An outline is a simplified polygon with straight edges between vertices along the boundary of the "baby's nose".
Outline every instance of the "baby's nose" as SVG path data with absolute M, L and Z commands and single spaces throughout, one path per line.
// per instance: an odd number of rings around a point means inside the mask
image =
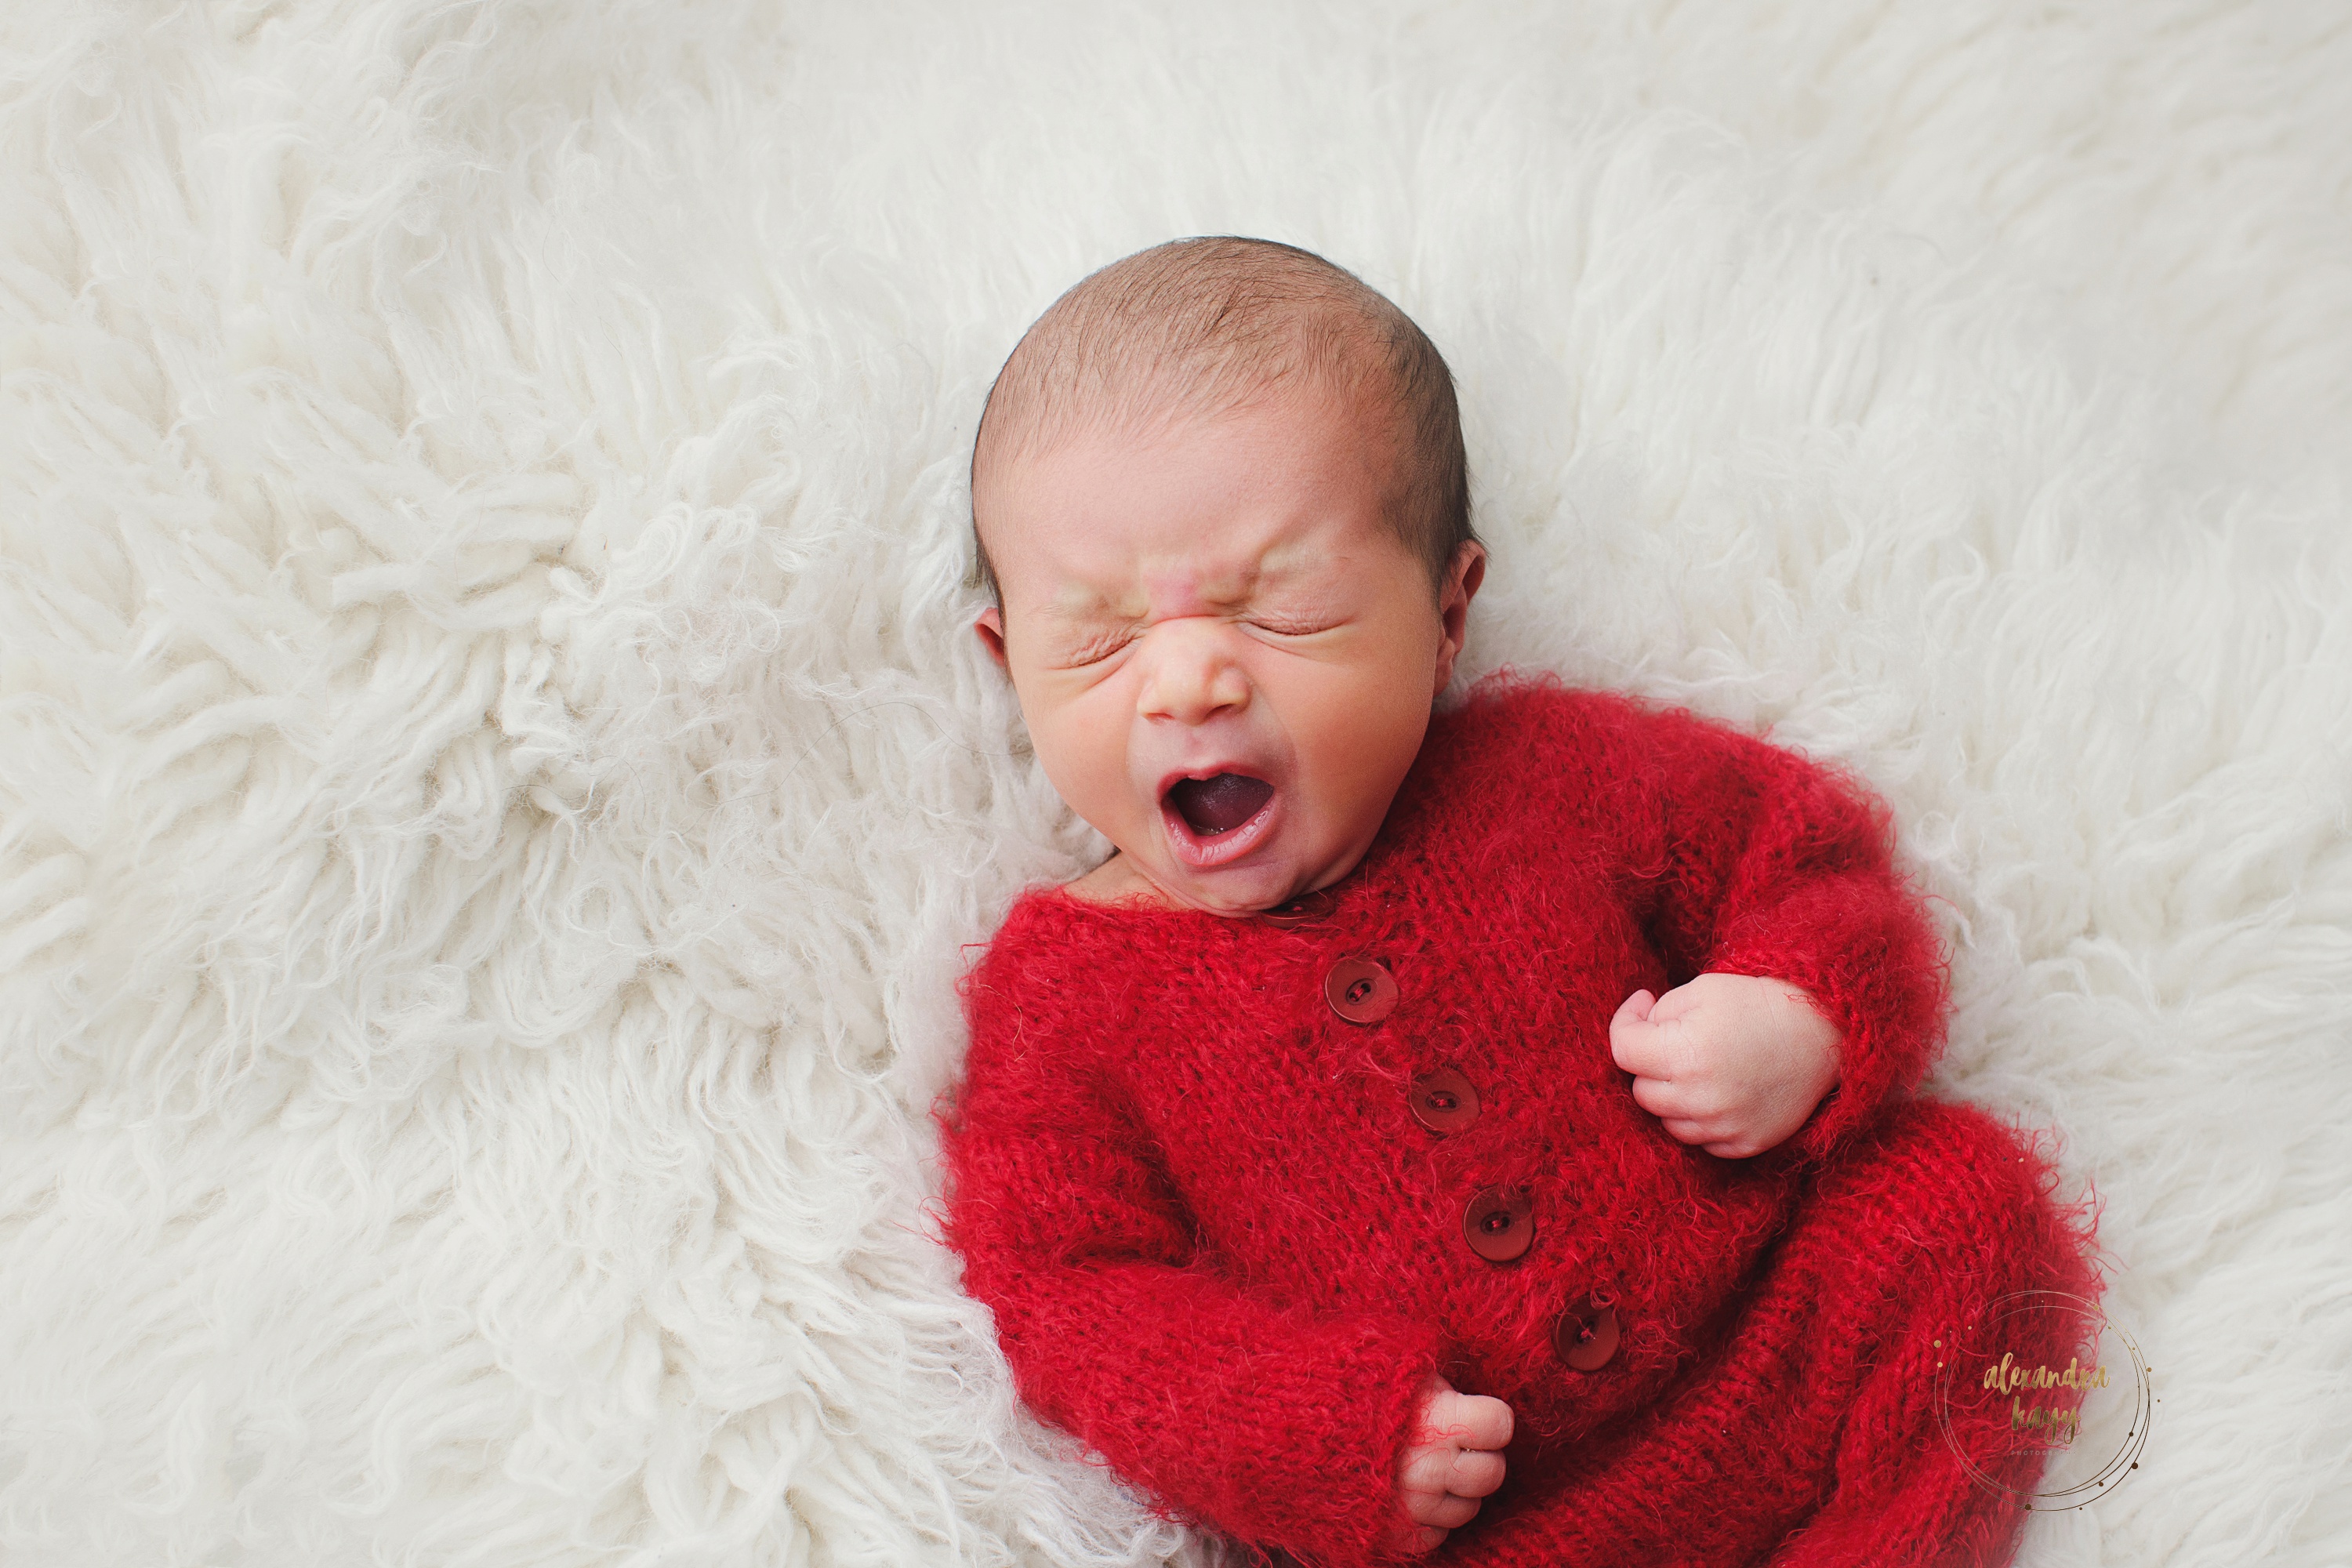
M 1222 626 L 1186 626 L 1169 621 L 1152 630 L 1150 664 L 1139 701 L 1142 715 L 1197 725 L 1219 711 L 1246 708 L 1252 692 L 1247 675 L 1225 643 L 1230 634 Z

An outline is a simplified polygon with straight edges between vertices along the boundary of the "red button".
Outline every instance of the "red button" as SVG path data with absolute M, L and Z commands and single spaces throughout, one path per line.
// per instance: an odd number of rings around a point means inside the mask
M 1261 918 L 1276 926 L 1293 927 L 1324 918 L 1331 912 L 1336 901 L 1327 890 L 1314 890 L 1284 904 L 1259 912 Z
M 1598 1370 L 1612 1359 L 1620 1342 L 1619 1322 L 1612 1308 L 1598 1306 L 1589 1296 L 1570 1303 L 1559 1316 L 1553 1335 L 1556 1352 L 1572 1368 L 1585 1373 Z
M 1334 963 L 1327 974 L 1323 989 L 1329 1005 L 1341 1018 L 1359 1025 L 1375 1024 L 1393 1011 L 1399 998 L 1398 985 L 1387 969 L 1379 963 L 1366 959 L 1345 959 Z
M 1418 1076 L 1412 1082 L 1409 1100 L 1412 1115 L 1423 1126 L 1437 1133 L 1447 1134 L 1463 1131 L 1477 1121 L 1481 1109 L 1478 1094 L 1466 1077 L 1451 1068 L 1434 1069 Z
M 1526 1253 L 1533 1240 L 1532 1195 L 1523 1189 L 1496 1187 L 1480 1192 L 1465 1208 L 1462 1224 L 1465 1237 L 1471 1249 L 1484 1259 L 1498 1263 L 1512 1261 Z

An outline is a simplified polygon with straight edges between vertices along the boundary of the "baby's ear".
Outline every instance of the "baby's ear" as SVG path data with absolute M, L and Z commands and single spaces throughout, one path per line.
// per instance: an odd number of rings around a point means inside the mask
M 981 612 L 974 624 L 974 629 L 991 656 L 999 666 L 1009 670 L 1001 612 L 993 605 Z

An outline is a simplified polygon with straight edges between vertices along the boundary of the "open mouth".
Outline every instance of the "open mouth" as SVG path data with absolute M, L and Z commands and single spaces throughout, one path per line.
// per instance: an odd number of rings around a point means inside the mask
M 1205 777 L 1178 777 L 1168 780 L 1160 803 L 1168 845 L 1177 862 L 1202 873 L 1252 860 L 1276 835 L 1284 807 L 1284 795 L 1268 781 L 1222 768 Z
M 1227 772 L 1204 779 L 1181 779 L 1169 790 L 1168 802 L 1194 834 L 1206 840 L 1236 829 L 1258 814 L 1273 795 L 1273 786 L 1265 781 Z

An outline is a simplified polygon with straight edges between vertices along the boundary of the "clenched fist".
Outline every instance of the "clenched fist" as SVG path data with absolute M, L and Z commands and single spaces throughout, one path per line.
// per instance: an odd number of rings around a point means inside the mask
M 1395 1543 L 1417 1553 L 1433 1550 L 1479 1511 L 1480 1500 L 1499 1488 L 1506 1473 L 1502 1450 L 1512 1436 L 1514 1418 L 1509 1405 L 1495 1398 L 1460 1394 L 1442 1377 L 1433 1375 L 1423 1386 L 1414 1433 L 1402 1464 L 1402 1515 L 1391 1538 Z
M 1611 1023 L 1612 1051 L 1618 1067 L 1635 1075 L 1633 1095 L 1675 1139 L 1725 1158 L 1750 1157 L 1778 1145 L 1799 1129 L 1838 1080 L 1840 1032 L 1817 1010 L 1808 994 L 1790 982 L 1710 972 L 1656 998 L 1643 989 L 1627 999 Z

